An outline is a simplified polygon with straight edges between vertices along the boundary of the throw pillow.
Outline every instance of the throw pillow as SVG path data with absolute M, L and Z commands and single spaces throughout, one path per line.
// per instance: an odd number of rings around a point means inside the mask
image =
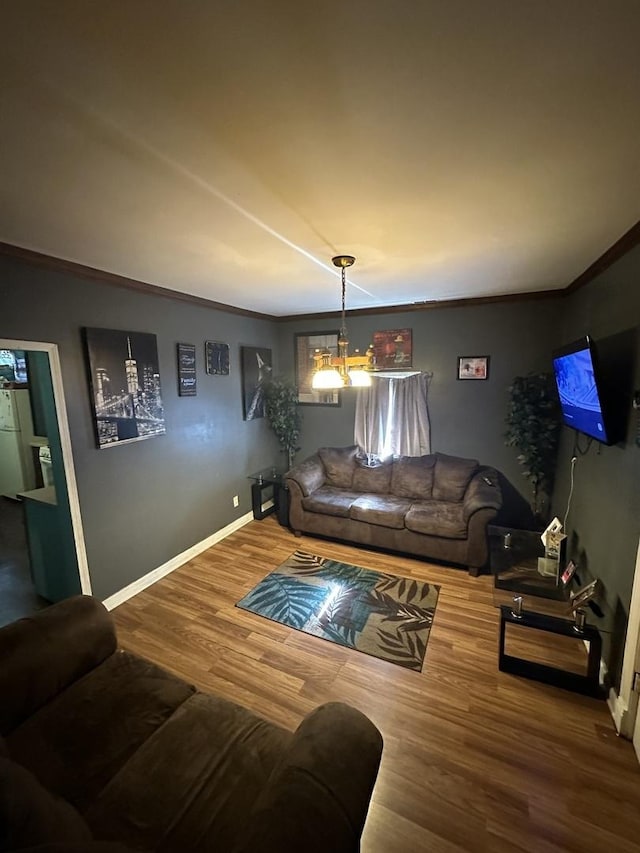
M 433 489 L 433 499 L 438 500 L 457 502 L 462 501 L 469 483 L 479 466 L 478 460 L 462 458 L 436 452 L 435 475 Z
M 378 460 L 374 466 L 370 465 L 369 460 L 359 457 L 357 463 L 352 482 L 352 490 L 356 492 L 380 494 L 388 494 L 390 490 L 392 467 L 392 461 L 382 462 Z
M 353 476 L 356 464 L 355 460 L 358 449 L 357 445 L 341 448 L 334 448 L 330 447 L 320 448 L 318 452 L 324 466 L 328 485 L 338 488 L 350 489 L 352 485 Z
M 356 454 L 356 464 L 361 467 L 366 468 L 375 468 L 390 463 L 393 457 L 392 456 L 382 457 L 377 454 L 367 452 L 359 448 Z
M 401 456 L 394 460 L 391 484 L 391 493 L 396 496 L 416 500 L 431 500 L 432 494 L 436 459 L 436 455 L 425 455 L 418 457 Z
M 62 843 L 89 845 L 92 840 L 92 834 L 84 820 L 71 804 L 53 794 L 43 787 L 34 775 L 25 768 L 7 758 L 0 757 L 0 850 L 17 850 L 43 844 Z

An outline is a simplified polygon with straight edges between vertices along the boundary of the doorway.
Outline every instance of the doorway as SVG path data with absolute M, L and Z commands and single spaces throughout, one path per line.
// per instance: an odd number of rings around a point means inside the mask
M 624 654 L 619 694 L 611 696 L 609 703 L 616 726 L 620 734 L 632 740 L 639 762 L 640 762 L 640 658 L 640 540 L 639 542 L 627 626 Z
M 31 409 L 37 423 L 37 433 L 28 444 L 33 457 L 20 499 L 0 498 L 0 625 L 28 615 L 53 602 L 80 592 L 90 594 L 91 590 L 66 410 L 61 370 L 57 345 L 44 342 L 0 339 L 0 350 L 24 351 L 29 357 L 29 393 L 34 397 Z M 40 447 L 46 443 L 49 465 L 39 465 Z

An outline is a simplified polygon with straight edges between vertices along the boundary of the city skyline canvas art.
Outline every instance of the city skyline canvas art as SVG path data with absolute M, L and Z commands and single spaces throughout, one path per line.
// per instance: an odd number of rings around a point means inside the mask
M 156 335 L 147 333 L 94 328 L 84 328 L 84 335 L 88 364 L 92 407 L 97 444 L 100 449 L 162 435 L 166 432 L 162 398 Z

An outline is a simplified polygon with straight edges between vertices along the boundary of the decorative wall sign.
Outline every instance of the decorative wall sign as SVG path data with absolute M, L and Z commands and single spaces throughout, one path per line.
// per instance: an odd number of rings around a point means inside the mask
M 460 380 L 487 380 L 489 371 L 489 356 L 463 356 L 458 358 L 458 373 L 457 378 Z
M 207 374 L 216 375 L 229 375 L 229 345 L 225 343 L 210 341 L 205 341 L 205 366 Z
M 329 332 L 295 333 L 295 379 L 298 390 L 298 403 L 302 405 L 317 405 L 340 406 L 340 394 L 338 390 L 312 390 L 312 379 L 315 366 L 314 355 L 325 348 L 335 357 L 338 353 L 338 330 Z
M 96 328 L 84 328 L 84 337 L 88 364 L 93 415 L 98 447 L 102 449 L 164 434 L 166 430 L 162 399 L 156 336 L 148 333 L 122 331 Z
M 376 369 L 403 369 L 412 367 L 412 330 L 407 328 L 373 332 L 373 340 L 374 360 Z
M 241 349 L 241 369 L 243 404 L 243 414 L 244 420 L 251 420 L 264 417 L 264 385 L 272 373 L 272 353 L 269 348 L 243 347 Z
M 177 349 L 178 371 L 178 392 L 179 396 L 196 396 L 197 392 L 196 359 L 196 349 L 195 345 L 182 343 L 177 343 Z

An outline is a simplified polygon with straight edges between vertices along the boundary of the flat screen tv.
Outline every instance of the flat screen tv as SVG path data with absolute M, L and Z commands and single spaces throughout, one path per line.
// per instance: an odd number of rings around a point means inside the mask
M 612 432 L 613 428 L 602 379 L 599 370 L 596 347 L 588 335 L 552 353 L 555 379 L 559 397 L 563 423 L 568 426 L 604 444 L 613 444 L 616 440 Z

